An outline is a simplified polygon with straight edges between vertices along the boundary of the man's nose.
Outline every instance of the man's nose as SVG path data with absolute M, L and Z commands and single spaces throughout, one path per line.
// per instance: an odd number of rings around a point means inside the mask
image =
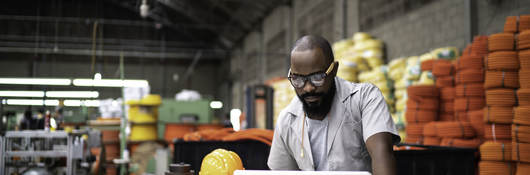
M 304 91 L 307 92 L 311 92 L 315 91 L 316 87 L 311 83 L 309 82 L 311 81 L 307 80 L 304 85 L 303 88 Z

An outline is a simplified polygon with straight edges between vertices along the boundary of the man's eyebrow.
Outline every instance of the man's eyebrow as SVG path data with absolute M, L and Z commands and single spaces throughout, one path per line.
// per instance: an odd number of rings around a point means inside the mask
M 304 75 L 295 73 L 294 74 L 291 70 L 291 74 L 298 76 L 310 76 L 316 74 L 326 72 L 324 71 L 319 71 L 307 74 L 308 75 Z

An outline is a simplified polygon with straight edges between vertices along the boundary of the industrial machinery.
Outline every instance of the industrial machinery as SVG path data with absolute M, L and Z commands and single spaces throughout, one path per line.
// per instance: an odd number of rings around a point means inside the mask
M 42 174 L 64 174 L 68 175 L 87 174 L 91 161 L 87 158 L 88 152 L 84 150 L 85 146 L 83 136 L 87 132 L 73 131 L 69 133 L 62 131 L 48 132 L 50 131 L 7 131 L 4 136 L 0 139 L 0 174 L 25 174 L 30 172 Z

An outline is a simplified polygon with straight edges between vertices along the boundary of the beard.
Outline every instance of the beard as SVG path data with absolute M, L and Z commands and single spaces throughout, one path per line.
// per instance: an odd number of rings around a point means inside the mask
M 312 116 L 324 116 L 328 113 L 331 108 L 331 107 L 336 90 L 335 84 L 333 80 L 332 85 L 328 91 L 329 92 L 322 93 L 312 92 L 301 94 L 297 94 L 298 98 L 302 102 L 304 111 L 309 115 Z M 316 102 L 308 102 L 304 100 L 306 99 L 304 98 L 312 96 L 320 97 L 321 100 L 320 100 Z

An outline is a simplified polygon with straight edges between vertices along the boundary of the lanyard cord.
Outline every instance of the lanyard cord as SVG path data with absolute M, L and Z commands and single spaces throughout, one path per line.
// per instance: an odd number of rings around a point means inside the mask
M 302 134 L 301 149 L 301 155 L 300 153 L 301 158 L 304 158 L 304 151 L 303 147 L 304 139 L 304 133 L 305 123 L 306 117 L 306 113 L 304 113 L 304 116 L 302 124 L 302 131 L 301 136 Z

